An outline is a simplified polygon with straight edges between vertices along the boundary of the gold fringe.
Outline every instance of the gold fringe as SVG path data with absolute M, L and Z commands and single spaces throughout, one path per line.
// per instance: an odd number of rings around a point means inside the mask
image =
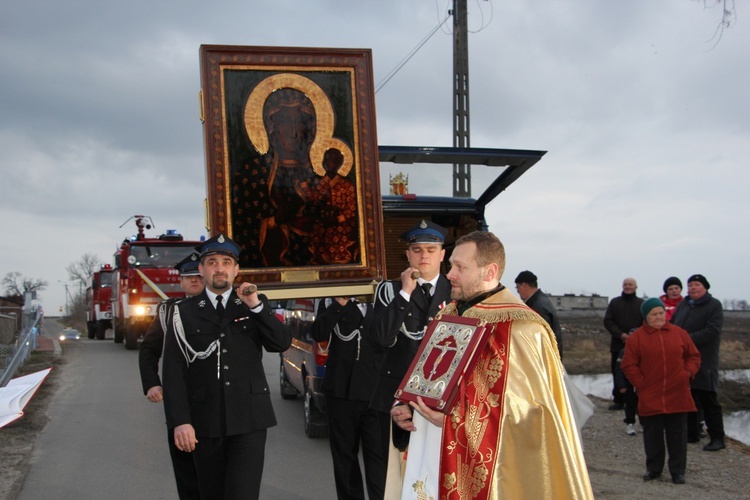
M 488 323 L 492 323 L 523 320 L 528 321 L 534 321 L 546 326 L 546 324 L 537 313 L 528 308 L 513 306 L 509 306 L 505 304 L 499 307 L 491 304 L 485 304 L 481 303 L 465 311 L 463 317 L 480 319 Z M 457 310 L 454 303 L 451 303 L 442 310 L 438 315 L 436 319 L 438 319 L 444 315 L 457 315 Z

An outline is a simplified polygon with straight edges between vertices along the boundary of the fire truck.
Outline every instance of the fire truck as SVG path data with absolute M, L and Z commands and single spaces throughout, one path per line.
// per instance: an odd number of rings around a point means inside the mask
M 119 227 L 134 219 L 138 230 L 137 234 L 124 239 L 114 255 L 114 264 L 111 295 L 114 343 L 125 343 L 126 349 L 136 349 L 140 338 L 144 336 L 155 315 L 158 303 L 168 298 L 184 296 L 179 281 L 179 272 L 173 267 L 192 253 L 202 241 L 187 241 L 177 230 L 171 229 L 156 237 L 147 237 L 145 231 L 155 227 L 150 216 L 134 215 Z
M 87 282 L 86 295 L 86 318 L 88 338 L 101 340 L 105 338 L 106 329 L 112 328 L 112 310 L 111 297 L 113 270 L 111 264 L 102 264 L 100 269 L 94 272 Z

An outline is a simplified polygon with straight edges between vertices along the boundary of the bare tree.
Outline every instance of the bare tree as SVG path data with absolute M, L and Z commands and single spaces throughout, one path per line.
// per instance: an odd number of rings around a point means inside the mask
M 98 268 L 99 270 L 101 261 L 99 257 L 93 254 L 85 253 L 78 261 L 70 263 L 66 268 L 71 281 L 79 284 L 79 288 L 85 288 L 89 279 Z
M 722 37 L 725 29 L 729 29 L 736 23 L 737 17 L 735 2 L 735 0 L 701 0 L 705 9 L 718 5 L 720 5 L 722 9 L 722 17 L 717 25 L 714 33 L 710 40 L 716 40 L 712 48 L 718 44 Z
M 6 294 L 10 296 L 23 296 L 27 292 L 42 291 L 46 289 L 48 285 L 47 281 L 39 279 L 34 279 L 25 277 L 19 272 L 10 272 L 5 275 L 0 284 L 4 289 Z

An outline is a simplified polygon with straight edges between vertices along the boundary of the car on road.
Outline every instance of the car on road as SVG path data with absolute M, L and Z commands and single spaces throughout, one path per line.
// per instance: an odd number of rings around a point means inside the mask
M 325 397 L 321 390 L 327 357 L 327 342 L 320 343 L 313 340 L 310 331 L 315 318 L 317 301 L 312 299 L 287 300 L 282 313 L 284 323 L 289 327 L 292 333 L 292 343 L 289 349 L 280 354 L 280 391 L 283 399 L 294 399 L 301 395 L 304 399 L 304 424 L 305 434 L 311 438 L 325 437 L 329 434 L 325 414 L 326 410 Z
M 60 342 L 68 341 L 79 340 L 81 336 L 80 332 L 76 329 L 72 328 L 64 328 L 58 338 Z

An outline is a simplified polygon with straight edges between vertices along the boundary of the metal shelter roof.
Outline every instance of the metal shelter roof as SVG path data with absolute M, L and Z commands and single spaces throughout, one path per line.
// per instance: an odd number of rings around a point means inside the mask
M 479 165 L 491 167 L 506 167 L 482 194 L 477 199 L 477 204 L 485 206 L 515 181 L 545 155 L 547 151 L 505 149 L 483 148 L 428 147 L 406 146 L 385 146 L 378 146 L 379 154 L 379 161 L 400 164 L 424 163 L 429 164 L 458 164 Z

